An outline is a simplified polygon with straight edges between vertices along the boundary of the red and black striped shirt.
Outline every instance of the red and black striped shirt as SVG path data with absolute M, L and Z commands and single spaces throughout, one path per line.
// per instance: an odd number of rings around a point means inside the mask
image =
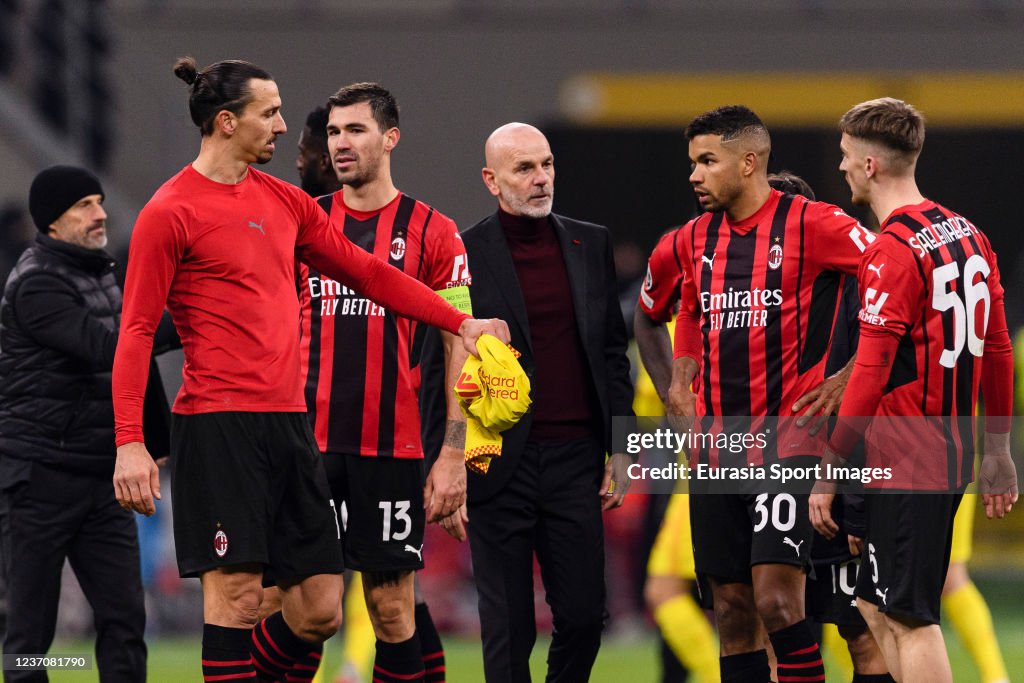
M 884 223 L 879 238 L 866 253 L 858 275 L 862 302 L 859 353 L 830 446 L 841 455 L 847 453 L 864 429 L 867 417 L 875 416 L 865 434 L 868 467 L 894 467 L 892 479 L 875 484 L 888 488 L 919 490 L 954 490 L 973 480 L 974 444 L 973 414 L 983 376 L 989 432 L 1008 432 L 1012 386 L 1012 356 L 996 257 L 985 235 L 965 218 L 929 200 L 897 209 Z
M 419 370 L 411 356 L 416 323 L 394 315 L 358 292 L 304 268 L 300 285 L 303 372 L 309 419 L 320 451 L 383 457 L 423 458 L 418 406 Z M 346 207 L 342 190 L 318 200 L 351 242 L 437 291 L 471 284 L 465 248 L 453 220 L 403 193 L 378 211 L 362 212 Z
M 790 416 L 793 403 L 821 382 L 841 292 L 841 275 L 855 273 L 864 249 L 875 237 L 838 207 L 773 190 L 766 203 L 751 217 L 732 224 L 723 213 L 705 213 L 682 227 L 676 241 L 682 248 L 683 275 L 675 339 L 675 358 L 690 357 L 701 366 L 693 386 L 697 396 L 697 414 L 707 431 L 719 429 L 723 418 L 752 416 L 751 433 L 765 428 L 764 416 Z M 795 455 L 821 455 L 825 444 L 822 436 L 810 437 L 806 430 L 789 429 L 784 422 L 782 434 L 772 428 L 766 449 L 749 448 L 728 464 L 759 464 Z M 714 466 L 726 454 L 710 449 L 707 461 Z

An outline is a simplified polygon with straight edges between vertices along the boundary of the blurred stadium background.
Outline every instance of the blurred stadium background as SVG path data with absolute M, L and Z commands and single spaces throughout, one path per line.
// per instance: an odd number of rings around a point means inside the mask
M 280 84 L 288 130 L 268 171 L 295 182 L 294 147 L 307 112 L 342 84 L 376 79 L 394 92 L 401 106 L 403 137 L 392 168 L 399 186 L 468 226 L 494 209 L 479 179 L 483 140 L 496 126 L 513 119 L 535 123 L 548 133 L 558 162 L 557 211 L 608 225 L 616 239 L 624 302 L 633 303 L 646 256 L 660 232 L 687 219 L 694 210 L 682 126 L 697 113 L 725 103 L 745 103 L 760 113 L 774 136 L 774 170 L 786 168 L 807 178 L 821 198 L 849 208 L 848 192 L 838 172 L 837 117 L 855 102 L 885 94 L 906 98 L 929 117 L 928 141 L 918 169 L 924 192 L 970 217 L 989 234 L 1001 258 L 1011 328 L 1024 325 L 1024 307 L 1017 296 L 1024 282 L 1021 240 L 1019 158 L 1024 147 L 1024 3 L 1019 0 L 759 0 L 718 0 L 714 3 L 649 0 L 0 0 L 0 274 L 5 274 L 35 232 L 27 213 L 27 188 L 37 170 L 54 163 L 81 163 L 101 172 L 107 190 L 112 251 L 124 253 L 136 213 L 157 187 L 194 157 L 199 137 L 187 114 L 185 88 L 170 72 L 174 58 L 190 53 L 203 65 L 225 57 L 252 60 L 270 71 Z M 655 646 L 639 589 L 649 538 L 649 497 L 633 496 L 626 508 L 607 517 L 611 623 L 594 681 L 655 680 Z M 141 522 L 150 613 L 151 681 L 195 679 L 201 611 L 198 583 L 176 578 L 166 496 L 159 517 Z M 972 572 L 989 600 L 1011 674 L 1024 672 L 1024 620 L 1019 601 L 1024 585 L 1024 513 L 1003 524 L 978 519 Z M 435 618 L 450 637 L 449 681 L 482 680 L 468 551 L 431 530 L 424 584 Z M 58 653 L 88 650 L 90 613 L 69 574 L 61 612 Z M 948 637 L 957 681 L 978 680 L 953 636 Z M 55 681 L 97 680 L 94 673 L 53 675 Z M 542 669 L 544 647 L 536 648 L 536 672 Z M 538 593 L 540 622 L 549 619 Z

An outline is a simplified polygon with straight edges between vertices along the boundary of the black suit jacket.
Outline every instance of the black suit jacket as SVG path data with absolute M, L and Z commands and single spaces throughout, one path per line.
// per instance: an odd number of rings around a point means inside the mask
M 601 431 L 595 435 L 609 452 L 623 451 L 612 443 L 612 416 L 632 416 L 633 391 L 626 351 L 628 340 L 618 300 L 610 234 L 605 227 L 551 214 L 551 221 L 560 244 L 568 275 L 579 335 L 600 411 Z M 474 318 L 501 318 L 509 324 L 512 345 L 521 353 L 520 362 L 533 383 L 535 366 L 527 313 L 514 264 L 496 212 L 462 233 L 472 276 L 471 296 Z M 518 424 L 503 434 L 502 456 L 493 459 L 487 475 L 468 472 L 468 497 L 471 502 L 486 500 L 502 489 L 516 468 L 529 435 L 533 414 L 532 407 Z M 439 450 L 444 423 L 444 400 L 437 392 L 437 365 L 436 340 L 432 341 L 424 369 L 425 383 L 434 388 L 421 394 L 428 458 Z

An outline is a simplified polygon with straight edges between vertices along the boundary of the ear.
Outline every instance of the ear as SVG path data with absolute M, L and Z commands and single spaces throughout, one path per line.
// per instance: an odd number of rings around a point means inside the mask
M 865 157 L 864 168 L 866 178 L 870 179 L 879 173 L 879 161 L 877 157 L 869 155 Z
M 741 172 L 743 176 L 748 177 L 754 174 L 757 169 L 758 169 L 760 160 L 758 154 L 753 151 L 747 151 L 741 159 Z
M 329 153 L 321 153 L 319 156 L 319 163 L 321 171 L 325 172 L 333 167 L 332 166 Z
M 227 110 L 220 110 L 216 115 L 214 121 L 214 129 L 219 130 L 228 136 L 232 136 L 237 127 L 238 119 L 234 114 Z
M 496 182 L 494 170 L 486 167 L 482 169 L 482 179 L 489 192 L 495 197 L 499 196 L 500 191 Z
M 400 137 L 400 130 L 396 127 L 394 127 L 385 132 L 385 136 L 384 150 L 388 152 L 392 151 L 398 144 Z

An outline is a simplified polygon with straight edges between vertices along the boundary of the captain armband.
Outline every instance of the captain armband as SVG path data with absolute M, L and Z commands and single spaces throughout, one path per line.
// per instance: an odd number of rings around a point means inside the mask
M 435 292 L 455 308 L 462 313 L 472 316 L 472 307 L 469 286 L 464 285 L 438 290 Z

